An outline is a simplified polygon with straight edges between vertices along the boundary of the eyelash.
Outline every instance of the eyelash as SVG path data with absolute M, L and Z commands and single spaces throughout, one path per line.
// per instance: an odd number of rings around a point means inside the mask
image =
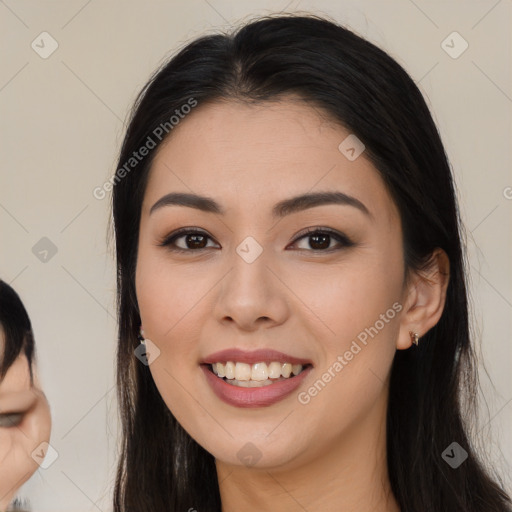
M 326 235 L 335 239 L 342 247 L 325 249 L 298 249 L 302 251 L 321 253 L 329 253 L 355 245 L 348 237 L 338 232 L 328 228 L 313 227 L 300 234 L 293 242 L 293 245 L 303 238 L 306 238 L 314 234 Z M 164 247 L 171 251 L 181 253 L 200 252 L 209 248 L 207 247 L 196 249 L 185 249 L 179 248 L 173 245 L 177 239 L 190 234 L 202 235 L 212 240 L 214 240 L 207 234 L 200 230 L 189 228 L 183 228 L 168 236 L 158 245 Z

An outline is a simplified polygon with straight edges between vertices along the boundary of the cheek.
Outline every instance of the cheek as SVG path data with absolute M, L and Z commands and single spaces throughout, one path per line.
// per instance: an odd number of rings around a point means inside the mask
M 314 333 L 319 344 L 331 355 L 347 349 L 351 343 L 361 332 L 363 341 L 365 332 L 376 325 L 381 338 L 391 339 L 397 330 L 402 286 L 403 268 L 399 251 L 380 251 L 373 250 L 356 252 L 338 265 L 332 265 L 329 269 L 322 265 L 299 268 L 283 269 L 282 278 L 293 291 L 293 295 L 301 299 L 295 302 L 294 310 L 302 321 L 307 322 L 307 329 Z
M 188 340 L 192 341 L 198 337 L 200 332 L 201 322 L 206 320 L 200 317 L 203 306 L 200 298 L 207 292 L 201 284 L 193 285 L 195 279 L 188 280 L 177 272 L 170 270 L 160 275 L 153 267 L 151 276 L 140 274 L 142 284 L 137 290 L 137 295 L 142 325 L 143 325 L 146 337 L 155 343 L 161 351 L 162 355 L 176 356 L 190 350 L 191 344 Z
M 14 428 L 4 429 L 0 429 L 0 501 L 7 494 L 15 492 L 37 469 L 37 465 L 30 456 L 29 446 L 26 439 L 21 438 L 26 435 L 16 432 Z
M 141 319 L 146 338 L 155 343 L 159 350 L 159 355 L 149 367 L 155 383 L 167 405 L 174 412 L 188 410 L 191 400 L 186 391 L 190 386 L 190 377 L 200 371 L 198 365 L 198 349 L 196 340 L 200 338 L 200 330 L 202 321 L 199 317 L 203 304 L 200 299 L 207 291 L 205 281 L 200 279 L 191 269 L 173 267 L 165 257 L 153 251 L 142 248 L 139 255 L 136 273 L 136 290 Z M 179 421 L 181 416 L 175 414 Z
M 194 293 L 194 286 L 187 286 L 188 278 L 181 269 L 174 269 L 160 252 L 148 246 L 146 241 L 139 249 L 135 280 L 138 302 L 142 323 L 147 337 L 157 343 L 173 333 L 175 324 L 186 314 L 186 306 L 190 300 L 189 296 Z
M 11 449 L 12 445 L 12 437 L 7 429 L 0 427 L 0 475 L 4 475 L 7 469 L 7 461 L 6 459 Z M 0 478 L 0 482 L 3 482 L 3 478 Z
M 308 315 L 311 319 L 309 329 L 313 332 L 324 352 L 320 366 L 317 370 L 315 379 L 299 398 L 299 402 L 311 413 L 310 418 L 320 418 L 324 427 L 331 425 L 334 430 L 368 410 L 382 392 L 396 351 L 396 338 L 398 334 L 400 313 L 402 309 L 401 296 L 403 268 L 400 251 L 374 252 L 352 259 L 350 263 L 325 276 L 318 272 L 314 275 L 309 275 L 301 290 L 297 290 L 297 295 L 308 297 L 307 304 L 317 315 Z

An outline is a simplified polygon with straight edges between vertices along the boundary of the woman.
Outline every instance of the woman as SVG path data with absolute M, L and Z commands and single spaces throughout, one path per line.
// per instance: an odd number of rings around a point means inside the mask
M 4 511 L 11 502 L 17 491 L 37 469 L 44 458 L 44 454 L 50 436 L 51 422 L 49 406 L 45 396 L 41 390 L 34 369 L 34 339 L 30 320 L 26 310 L 18 294 L 4 281 L 0 280 L 0 511 Z
M 113 215 L 117 255 L 119 328 L 118 387 L 124 435 L 114 498 L 114 511 L 346 510 L 413 511 L 511 511 L 510 499 L 473 450 L 461 412 L 475 397 L 476 370 L 468 326 L 466 278 L 454 187 L 445 151 L 422 95 L 407 73 L 383 51 L 339 25 L 313 16 L 278 16 L 255 20 L 231 35 L 210 35 L 190 43 L 155 74 L 136 100 L 113 180 Z

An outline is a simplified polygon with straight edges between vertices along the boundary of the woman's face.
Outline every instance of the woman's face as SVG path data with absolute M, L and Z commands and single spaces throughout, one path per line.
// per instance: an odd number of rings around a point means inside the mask
M 28 361 L 24 354 L 20 354 L 9 368 L 5 376 L 0 382 L 0 510 L 4 511 L 22 484 L 26 482 L 38 467 L 37 456 L 32 456 L 33 452 L 42 442 L 49 442 L 51 422 L 48 402 L 38 386 L 31 383 Z M 3 357 L 4 347 L 4 333 L 0 328 L 0 357 Z
M 192 437 L 219 460 L 236 465 L 258 463 L 258 467 L 284 467 L 313 460 L 318 454 L 350 442 L 355 434 L 385 423 L 388 377 L 396 347 L 405 292 L 401 226 L 397 210 L 377 170 L 371 165 L 349 132 L 319 116 L 313 108 L 291 101 L 253 106 L 232 102 L 200 105 L 177 126 L 157 154 L 152 167 L 142 207 L 136 276 L 137 297 L 146 338 L 155 344 L 149 369 L 167 406 Z M 172 192 L 205 196 L 222 212 L 211 212 L 161 199 Z M 305 199 L 275 208 L 294 197 L 321 193 L 338 193 L 338 202 Z M 231 384 L 211 372 L 209 363 L 228 363 L 215 370 L 228 373 Z M 169 239 L 180 228 L 188 228 L 195 233 Z M 287 377 L 292 362 L 292 371 L 303 372 Z M 311 227 L 316 233 L 304 236 Z M 232 353 L 214 354 L 229 349 Z

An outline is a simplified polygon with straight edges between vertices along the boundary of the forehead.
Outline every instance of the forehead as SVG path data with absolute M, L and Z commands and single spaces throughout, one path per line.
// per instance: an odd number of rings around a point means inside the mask
M 143 209 L 147 211 L 155 200 L 171 190 L 206 194 L 218 198 L 222 197 L 225 204 L 245 204 L 259 210 L 268 207 L 281 198 L 317 190 L 338 190 L 357 197 L 371 209 L 387 212 L 388 217 L 395 214 L 396 210 L 379 173 L 363 153 L 351 162 L 338 147 L 349 137 L 354 137 L 346 128 L 332 121 L 326 113 L 302 102 L 287 100 L 279 102 L 267 102 L 255 104 L 227 101 L 200 105 L 174 128 L 169 137 L 158 150 L 152 165 Z

